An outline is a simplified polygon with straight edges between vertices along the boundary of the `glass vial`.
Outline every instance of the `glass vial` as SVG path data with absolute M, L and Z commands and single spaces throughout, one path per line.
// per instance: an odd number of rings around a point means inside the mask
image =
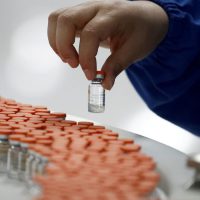
M 37 172 L 38 170 L 38 175 L 45 175 L 45 169 L 48 163 L 48 158 L 44 157 L 46 156 L 41 156 L 41 161 L 39 166 L 38 164 L 38 168 Z
M 26 165 L 26 161 L 28 157 L 28 144 L 24 143 L 21 143 L 21 151 L 19 152 L 18 159 L 18 179 L 21 181 L 25 181 L 25 175 Z
M 26 181 L 26 162 L 28 158 L 29 154 L 28 153 L 29 147 L 33 144 L 35 144 L 36 140 L 35 138 L 31 137 L 25 137 L 20 139 L 21 143 L 20 142 L 21 146 L 21 151 L 19 152 L 18 161 L 18 171 L 19 169 L 18 179 L 22 181 Z
M 7 169 L 7 159 L 8 151 L 10 147 L 9 141 L 8 139 L 8 135 L 6 134 L 0 133 L 0 173 L 6 173 Z
M 11 145 L 8 151 L 7 169 L 7 174 L 8 178 L 15 179 L 19 178 L 18 177 L 18 159 L 19 153 L 21 150 L 20 142 L 16 140 L 10 140 L 10 145 Z
M 42 161 L 41 159 L 41 155 L 38 153 L 35 154 L 35 159 L 33 160 L 32 167 L 32 177 L 34 177 L 39 174 L 38 170 L 40 165 Z
M 20 142 L 21 146 L 21 151 L 19 152 L 18 161 L 18 171 L 19 171 L 18 175 L 18 179 L 21 181 L 26 181 L 26 162 L 28 158 L 29 154 L 28 155 L 29 146 L 35 143 L 36 141 L 36 139 L 32 137 L 23 137 L 25 138 L 21 138 Z
M 96 77 L 90 84 L 88 90 L 88 111 L 94 113 L 100 113 L 104 112 L 105 108 L 105 90 L 102 86 L 102 82 L 104 78 L 104 72 L 100 71 L 97 71 Z
M 35 150 L 31 148 L 28 152 L 28 157 L 26 161 L 25 174 L 25 179 L 27 186 L 31 186 L 32 184 L 32 166 L 35 159 L 35 154 L 37 154 L 33 151 Z

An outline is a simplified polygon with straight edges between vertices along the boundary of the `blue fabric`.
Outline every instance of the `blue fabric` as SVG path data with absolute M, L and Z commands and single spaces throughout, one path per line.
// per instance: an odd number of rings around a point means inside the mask
M 165 38 L 155 50 L 148 56 L 144 59 L 128 67 L 126 71 L 131 82 L 140 95 L 144 100 L 150 109 L 163 118 L 199 136 L 200 136 L 200 0 L 154 0 L 152 1 L 160 5 L 167 12 L 169 19 L 169 29 Z

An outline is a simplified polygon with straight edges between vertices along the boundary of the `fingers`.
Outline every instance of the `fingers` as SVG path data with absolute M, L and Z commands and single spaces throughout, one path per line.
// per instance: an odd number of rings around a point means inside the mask
M 114 30 L 114 26 L 112 22 L 112 20 L 107 17 L 97 15 L 85 26 L 80 36 L 79 57 L 80 64 L 88 80 L 93 80 L 96 74 L 96 55 L 98 51 L 101 41 L 105 41 L 113 32 Z
M 114 83 L 116 77 L 121 71 L 127 67 L 131 60 L 131 56 L 127 53 L 124 56 L 124 52 L 128 52 L 131 48 L 127 48 L 128 44 L 123 44 L 122 48 L 120 42 L 114 42 L 113 37 L 117 32 L 119 25 L 116 19 L 113 17 L 112 12 L 108 12 L 108 14 L 106 10 L 101 10 L 101 4 L 94 3 L 92 4 L 85 4 L 74 7 L 69 9 L 61 10 L 55 12 L 49 16 L 48 32 L 49 42 L 54 51 L 60 56 L 63 61 L 69 63 L 72 67 L 76 67 L 80 64 L 87 78 L 87 79 L 91 80 L 95 78 L 96 72 L 96 57 L 99 47 L 101 43 L 107 41 L 106 43 L 110 46 L 112 54 L 107 60 L 102 69 L 106 74 L 105 81 L 104 79 L 103 86 L 107 89 L 111 89 Z M 80 36 L 79 55 L 74 46 L 75 38 L 78 34 Z M 124 40 L 119 40 L 123 43 Z
M 105 72 L 105 78 L 102 84 L 105 89 L 109 90 L 113 87 L 116 77 L 133 62 L 136 58 L 136 57 L 132 51 L 132 49 L 130 45 L 130 41 L 127 41 L 124 45 L 110 55 L 104 64 L 101 70 Z M 126 52 L 126 54 L 123 53 Z
M 59 14 L 60 14 L 66 9 L 62 9 L 58 10 L 50 14 L 48 20 L 48 29 L 47 31 L 49 43 L 52 48 L 55 52 L 56 53 L 58 54 L 58 51 L 56 45 L 56 35 L 57 21 Z
M 98 5 L 94 4 L 91 5 L 93 6 L 88 6 L 87 4 L 83 4 L 70 9 L 60 10 L 53 13 L 49 16 L 48 30 L 48 34 L 49 42 L 54 51 L 59 55 L 64 62 L 68 62 L 72 67 L 77 67 L 79 63 L 78 53 L 73 45 L 75 40 L 76 34 L 80 32 L 83 28 L 96 14 L 98 10 Z
M 96 67 L 97 69 L 96 62 L 96 55 L 98 51 L 100 41 L 98 37 L 95 33 L 95 32 L 87 30 L 83 30 L 82 34 L 81 32 L 79 51 L 79 54 L 80 64 L 88 80 L 90 80 L 94 79 L 96 72 Z
M 56 38 L 56 47 L 58 51 L 59 55 L 63 61 L 69 63 L 71 67 L 77 67 L 79 63 L 78 54 L 74 46 L 73 45 L 75 41 L 76 27 L 75 23 L 73 23 L 73 21 L 69 19 L 69 17 L 63 14 L 59 16 L 57 21 Z

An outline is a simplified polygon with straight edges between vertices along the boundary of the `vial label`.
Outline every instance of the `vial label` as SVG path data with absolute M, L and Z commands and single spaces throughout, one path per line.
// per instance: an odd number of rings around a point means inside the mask
M 105 108 L 105 92 L 104 88 L 100 85 L 91 85 L 89 89 L 89 95 L 88 110 L 91 112 L 96 112 L 94 113 L 103 112 Z

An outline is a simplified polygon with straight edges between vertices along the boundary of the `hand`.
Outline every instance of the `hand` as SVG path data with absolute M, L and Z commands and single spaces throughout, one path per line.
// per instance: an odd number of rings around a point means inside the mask
M 111 89 L 118 74 L 128 67 L 130 64 L 143 58 L 153 51 L 165 36 L 168 28 L 168 17 L 164 10 L 156 4 L 149 1 L 135 1 L 113 0 L 101 0 L 97 1 L 91 1 L 66 9 L 62 9 L 52 13 L 49 17 L 48 32 L 49 43 L 53 49 L 60 57 L 63 61 L 69 63 L 74 68 L 80 64 L 88 80 L 94 79 L 96 74 L 96 56 L 99 46 L 102 44 L 106 45 L 111 50 L 111 54 L 104 63 L 102 69 L 105 73 L 105 78 L 103 83 L 104 89 Z M 77 52 L 74 45 L 76 35 L 80 37 L 79 53 Z

